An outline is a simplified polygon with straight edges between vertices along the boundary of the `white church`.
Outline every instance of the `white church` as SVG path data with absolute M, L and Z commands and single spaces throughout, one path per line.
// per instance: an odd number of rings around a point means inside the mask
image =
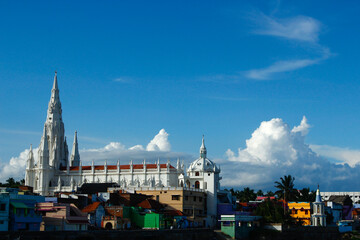
M 31 146 L 26 166 L 25 185 L 33 187 L 35 193 L 45 196 L 52 196 L 57 192 L 71 192 L 75 191 L 84 183 L 117 183 L 120 187 L 128 189 L 140 187 L 181 187 L 203 189 L 207 194 L 207 208 L 209 213 L 216 216 L 217 202 L 217 194 L 220 189 L 220 169 L 210 160 L 206 156 L 207 153 L 203 137 L 200 149 L 200 157 L 191 163 L 185 174 L 184 163 L 180 164 L 179 159 L 175 168 L 168 162 L 162 165 L 158 160 L 155 164 L 150 164 L 145 161 L 141 164 L 133 164 L 132 160 L 129 165 L 120 165 L 119 161 L 114 165 L 108 165 L 106 161 L 101 165 L 94 165 L 94 161 L 90 166 L 82 166 L 78 147 L 77 132 L 75 132 L 73 144 L 69 162 L 69 154 L 62 117 L 62 112 L 57 79 L 57 73 L 55 72 L 54 81 L 47 113 L 47 117 L 44 125 L 43 134 L 38 151 L 38 159 L 34 159 L 33 151 Z

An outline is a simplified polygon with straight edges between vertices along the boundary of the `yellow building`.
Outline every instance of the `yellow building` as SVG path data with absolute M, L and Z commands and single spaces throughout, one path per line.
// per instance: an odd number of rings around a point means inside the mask
M 288 205 L 291 217 L 292 217 L 302 222 L 303 225 L 311 225 L 311 206 L 309 202 L 289 202 Z

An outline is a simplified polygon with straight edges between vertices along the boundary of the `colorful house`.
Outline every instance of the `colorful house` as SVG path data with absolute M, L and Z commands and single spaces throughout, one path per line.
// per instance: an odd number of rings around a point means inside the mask
M 236 214 L 232 215 L 221 215 L 221 231 L 226 234 L 232 237 L 233 238 L 239 239 L 248 238 L 251 231 L 260 226 L 260 222 L 261 216 L 252 216 L 248 213 L 240 212 L 236 212 Z
M 100 228 L 101 227 L 102 217 L 105 216 L 105 210 L 101 203 L 102 202 L 92 202 L 94 203 L 90 204 L 83 209 L 82 210 L 83 213 L 87 213 L 90 225 L 93 226 Z
M 13 188 L 1 188 L 0 193 L 0 230 L 3 231 L 39 231 L 42 219 L 41 215 L 37 214 L 35 211 L 35 206 L 37 202 L 44 201 L 44 197 L 40 196 L 31 195 L 27 192 L 19 192 L 19 189 Z
M 37 211 L 42 214 L 43 218 L 43 222 L 40 231 L 72 231 L 87 230 L 88 222 L 87 214 L 82 212 L 73 204 L 59 203 L 47 202 L 37 203 Z
M 311 225 L 311 206 L 309 202 L 289 202 L 288 205 L 291 217 L 295 218 L 297 221 L 301 221 L 302 225 L 309 226 L 307 225 Z
M 10 202 L 10 196 L 7 194 L 0 194 L 0 231 L 8 231 L 9 221 L 9 212 L 10 206 L 9 208 Z

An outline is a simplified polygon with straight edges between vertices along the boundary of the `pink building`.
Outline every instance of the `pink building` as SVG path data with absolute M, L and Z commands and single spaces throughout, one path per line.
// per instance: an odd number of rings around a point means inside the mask
M 87 214 L 81 212 L 74 204 L 60 203 L 45 202 L 41 203 L 37 203 L 36 207 L 38 213 L 41 213 L 43 217 L 43 221 L 40 227 L 40 231 L 70 231 L 87 230 L 88 222 Z

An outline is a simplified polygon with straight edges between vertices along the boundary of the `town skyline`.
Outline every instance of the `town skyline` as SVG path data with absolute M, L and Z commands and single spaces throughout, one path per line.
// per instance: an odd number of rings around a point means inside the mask
M 212 3 L 207 5 L 190 3 L 159 3 L 153 5 L 142 1 L 140 8 L 132 3 L 97 4 L 92 2 L 85 6 L 79 3 L 71 4 L 66 8 L 43 2 L 41 9 L 36 9 L 36 5 L 15 9 L 15 3 L 2 3 L 1 19 L 9 24 L 3 26 L 4 36 L 0 41 L 2 53 L 0 103 L 0 161 L 2 182 L 9 177 L 20 178 L 25 171 L 25 159 L 30 143 L 35 149 L 39 145 L 54 73 L 57 69 L 66 137 L 71 149 L 74 133 L 78 131 L 80 156 L 87 163 L 94 157 L 100 166 L 104 160 L 115 161 L 119 158 L 124 165 L 132 159 L 140 163 L 144 158 L 150 162 L 159 157 L 165 163 L 169 157 L 174 165 L 177 158 L 184 159 L 187 165 L 198 157 L 201 138 L 204 133 L 209 158 L 221 167 L 223 179 L 221 183 L 222 187 L 271 189 L 274 181 L 287 174 L 294 176 L 299 187 L 315 189 L 318 183 L 323 190 L 359 191 L 360 185 L 356 183 L 359 178 L 360 147 L 357 138 L 358 133 L 359 69 L 354 57 L 359 50 L 356 43 L 360 36 L 349 28 L 342 28 L 345 24 L 358 23 L 359 19 L 353 13 L 360 7 L 352 3 L 343 6 L 340 19 L 334 6 L 325 6 L 321 12 L 316 10 L 308 0 L 302 6 L 291 3 L 261 1 L 257 3 Z M 95 21 L 92 17 L 96 12 L 101 17 Z M 17 17 L 9 23 L 11 14 Z

